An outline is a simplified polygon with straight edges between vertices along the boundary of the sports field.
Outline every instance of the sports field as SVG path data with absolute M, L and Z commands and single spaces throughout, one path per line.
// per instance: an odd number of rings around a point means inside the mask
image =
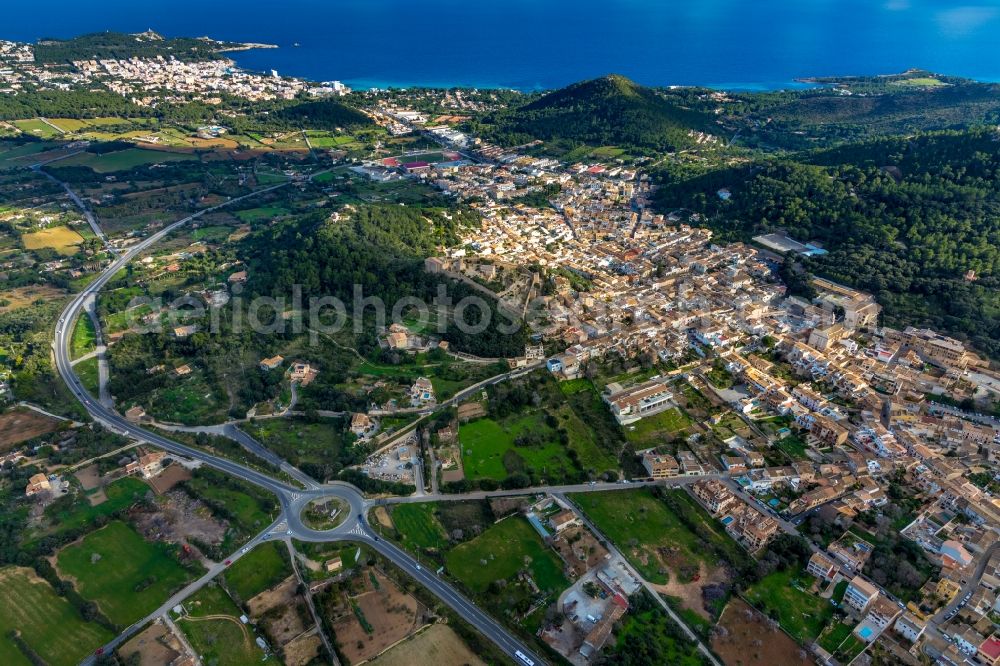
M 32 119 L 30 120 L 21 120 L 13 121 L 13 124 L 19 128 L 23 132 L 27 134 L 45 139 L 59 137 L 62 133 L 57 129 L 51 126 L 40 119 Z
M 168 546 L 161 543 L 148 543 L 125 522 L 113 521 L 103 528 L 88 535 L 80 543 L 66 547 L 57 554 L 58 567 L 61 573 L 73 579 L 83 598 L 96 602 L 108 619 L 121 626 L 126 626 L 141 618 L 159 606 L 175 591 L 190 580 L 191 576 L 173 557 Z
M 72 666 L 112 638 L 111 632 L 97 624 L 85 622 L 74 608 L 64 599 L 58 596 L 49 584 L 37 576 L 33 570 L 20 567 L 7 567 L 0 570 L 0 586 L 3 590 L 3 602 L 0 606 L 0 663 L 11 666 L 31 665 L 32 661 L 9 635 L 15 631 L 31 651 L 51 666 Z

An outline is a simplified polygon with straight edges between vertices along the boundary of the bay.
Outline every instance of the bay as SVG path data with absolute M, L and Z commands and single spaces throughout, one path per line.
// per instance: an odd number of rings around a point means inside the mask
M 946 2 L 939 0 L 697 0 L 651 2 L 647 0 L 409 0 L 199 0 L 100 0 L 51 0 L 43 4 L 6 2 L 0 20 L 0 37 L 30 41 L 47 36 L 64 37 L 106 29 L 133 32 L 152 29 L 169 36 L 211 36 L 218 39 L 278 44 L 279 49 L 247 51 L 232 56 L 244 67 L 323 80 L 340 80 L 355 87 L 462 86 L 546 89 L 614 72 L 648 85 L 702 85 L 731 89 L 769 89 L 793 87 L 795 78 L 825 75 L 894 73 L 913 67 L 989 81 L 1000 79 L 1000 0 Z

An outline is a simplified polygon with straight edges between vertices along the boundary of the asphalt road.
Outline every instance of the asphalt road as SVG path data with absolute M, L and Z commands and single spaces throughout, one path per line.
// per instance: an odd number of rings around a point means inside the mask
M 364 517 L 369 504 L 358 489 L 350 484 L 339 482 L 319 484 L 306 476 L 305 489 L 295 488 L 258 471 L 231 461 L 179 443 L 130 422 L 111 407 L 104 406 L 85 389 L 73 370 L 69 349 L 74 326 L 88 299 L 93 298 L 114 275 L 142 252 L 172 232 L 204 214 L 287 185 L 283 183 L 236 198 L 186 217 L 169 225 L 135 245 L 115 260 L 84 290 L 73 298 L 62 313 L 55 329 L 53 352 L 57 370 L 69 389 L 95 421 L 115 432 L 160 448 L 170 453 L 192 459 L 270 491 L 277 496 L 281 510 L 279 520 L 232 556 L 230 562 L 261 541 L 274 538 L 294 538 L 304 541 L 330 541 L 347 540 L 365 542 L 402 570 L 412 576 L 516 661 L 518 652 L 527 656 L 536 664 L 545 663 L 494 620 L 433 573 L 426 570 L 405 552 L 368 531 Z M 311 499 L 335 496 L 349 503 L 351 513 L 345 522 L 333 530 L 319 531 L 307 527 L 301 520 L 302 509 Z M 167 601 L 156 613 L 132 625 L 101 650 L 104 654 L 111 651 L 152 618 L 163 614 L 224 570 L 227 564 L 216 564 L 203 576 Z
M 931 619 L 931 623 L 936 626 L 945 622 L 949 614 L 956 611 L 965 604 L 965 597 L 975 591 L 978 587 L 987 566 L 994 553 L 1000 548 L 1000 541 L 995 541 L 980 557 L 974 574 L 967 579 L 965 584 L 952 601 L 940 609 Z

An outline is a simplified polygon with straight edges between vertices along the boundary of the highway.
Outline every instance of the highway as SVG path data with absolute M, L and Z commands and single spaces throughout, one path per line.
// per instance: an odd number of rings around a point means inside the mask
M 405 552 L 368 531 L 364 518 L 370 504 L 355 486 L 342 482 L 318 483 L 296 470 L 292 477 L 303 482 L 305 489 L 296 488 L 251 468 L 180 443 L 159 434 L 146 430 L 127 420 L 110 406 L 105 406 L 85 389 L 74 371 L 69 350 L 74 327 L 85 307 L 115 275 L 140 254 L 172 232 L 207 213 L 286 186 L 287 182 L 252 192 L 190 215 L 167 226 L 138 243 L 116 258 L 91 284 L 72 299 L 61 314 L 55 329 L 53 351 L 57 371 L 72 393 L 96 422 L 119 434 L 158 447 L 169 453 L 195 460 L 272 492 L 279 500 L 280 517 L 271 527 L 255 537 L 228 561 L 239 557 L 251 547 L 264 540 L 276 538 L 323 542 L 346 540 L 364 542 L 417 580 L 517 662 L 517 652 L 528 656 L 536 665 L 545 663 L 497 622 L 433 573 L 426 570 Z M 314 498 L 337 496 L 348 503 L 351 511 L 346 521 L 332 530 L 316 531 L 302 523 L 301 511 Z M 132 625 L 99 651 L 103 654 L 110 652 L 149 621 L 164 614 L 224 570 L 227 565 L 217 563 L 202 577 L 176 594 L 152 615 Z M 247 440 L 240 443 L 251 449 L 258 443 L 242 433 Z M 517 372 L 486 380 L 495 383 Z M 483 385 L 478 385 L 463 392 L 469 394 Z
M 41 168 L 45 163 L 33 164 L 32 169 L 37 172 L 42 174 L 54 182 L 63 187 L 69 197 L 82 212 L 89 225 L 94 233 L 111 253 L 116 255 L 119 253 L 109 243 L 108 239 L 99 225 L 95 217 L 90 209 L 85 203 L 70 187 L 67 183 L 59 180 L 54 176 Z

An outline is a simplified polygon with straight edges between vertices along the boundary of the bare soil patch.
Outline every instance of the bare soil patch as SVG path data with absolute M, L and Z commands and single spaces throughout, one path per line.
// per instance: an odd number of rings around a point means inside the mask
M 135 653 L 139 654 L 138 664 L 170 664 L 183 653 L 183 648 L 179 639 L 164 624 L 155 623 L 124 644 L 119 650 L 119 654 L 127 663 Z
M 156 498 L 157 511 L 138 512 L 134 514 L 134 523 L 137 530 L 146 540 L 160 540 L 176 543 L 193 539 L 205 543 L 214 545 L 222 542 L 227 527 L 226 524 L 214 518 L 210 509 L 199 500 L 195 500 L 181 490 L 172 490 Z
M 412 666 L 416 663 L 438 666 L 480 666 L 484 663 L 447 624 L 433 624 L 380 655 L 370 663 L 374 666 Z
M 149 485 L 151 486 L 156 494 L 161 495 L 167 492 L 179 483 L 191 479 L 192 475 L 188 469 L 178 464 L 171 464 L 158 475 L 152 479 L 148 480 Z
M 99 469 L 96 464 L 92 464 L 84 468 L 77 470 L 74 475 L 80 483 L 84 491 L 92 490 L 102 485 Z
M 786 634 L 778 628 L 777 624 L 739 599 L 734 599 L 726 607 L 717 626 L 713 631 L 712 648 L 728 666 L 771 666 L 775 664 L 797 664 L 812 665 L 816 663 L 808 653 Z
M 297 578 L 293 574 L 276 586 L 257 595 L 246 602 L 251 615 L 256 618 L 262 616 L 272 609 L 290 603 L 296 596 Z
M 469 402 L 461 404 L 458 408 L 457 413 L 458 420 L 463 422 L 482 417 L 486 415 L 486 411 L 482 404 L 478 402 Z
M 283 646 L 282 651 L 283 661 L 286 666 L 304 666 L 312 662 L 319 654 L 322 643 L 320 638 L 316 633 L 301 635 Z
M 554 547 L 567 565 L 573 572 L 574 578 L 578 578 L 592 568 L 605 561 L 608 551 L 594 536 L 590 531 L 580 526 L 574 526 L 564 530 L 558 539 L 553 542 Z
M 337 618 L 332 624 L 336 639 L 345 657 L 352 663 L 358 663 L 372 658 L 413 632 L 419 625 L 419 605 L 415 598 L 402 592 L 387 578 L 379 572 L 369 570 L 379 585 L 366 586 L 367 591 L 350 599 L 344 614 Z M 367 628 L 363 626 L 360 617 L 364 618 Z
M 58 430 L 63 422 L 46 416 L 26 408 L 17 408 L 0 414 L 0 452 L 6 452 L 21 442 Z
M 307 612 L 303 600 L 297 593 L 298 580 L 293 574 L 276 586 L 259 594 L 248 601 L 247 605 L 254 620 L 260 622 L 273 642 L 280 646 L 284 645 L 304 632 L 307 627 L 306 616 Z
M 708 609 L 705 608 L 702 592 L 704 587 L 714 584 L 728 584 L 730 580 L 726 570 L 721 567 L 709 568 L 703 562 L 699 564 L 698 580 L 687 583 L 681 583 L 675 575 L 671 575 L 667 584 L 654 584 L 653 586 L 659 593 L 678 598 L 682 601 L 683 606 L 697 613 L 706 619 L 710 620 L 714 619 Z
M 4 290 L 3 300 L 10 302 L 5 306 L 0 306 L 0 313 L 29 306 L 40 300 L 49 301 L 58 298 L 62 298 L 67 292 L 49 286 L 35 285 L 27 286 Z
M 388 512 L 384 506 L 377 506 L 374 511 L 374 515 L 379 524 L 384 527 L 389 529 L 393 529 L 394 525 Z
M 520 512 L 526 508 L 531 502 L 527 497 L 497 497 L 489 499 L 490 509 L 497 518 Z

